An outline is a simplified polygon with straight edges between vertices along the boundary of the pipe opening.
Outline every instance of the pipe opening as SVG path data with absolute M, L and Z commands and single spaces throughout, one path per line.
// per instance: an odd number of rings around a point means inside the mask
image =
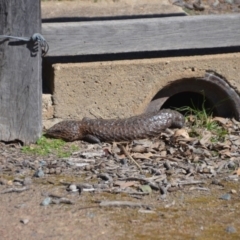
M 240 97 L 230 85 L 223 78 L 219 76 L 215 73 L 207 72 L 203 78 L 196 78 L 182 79 L 172 82 L 168 85 L 159 91 L 153 98 L 145 111 L 148 112 L 157 111 L 164 108 L 170 108 L 174 109 L 188 106 L 189 107 L 194 107 L 200 110 L 207 109 L 211 110 L 213 116 L 227 117 L 231 118 L 233 117 L 238 120 L 240 120 Z
M 177 109 L 177 110 L 184 114 L 188 112 L 180 109 L 182 108 L 180 107 L 187 106 L 195 110 L 199 110 L 200 111 L 204 109 L 208 112 L 214 114 L 212 115 L 216 115 L 216 111 L 213 105 L 203 94 L 191 92 L 182 92 L 174 95 L 167 99 L 167 101 L 162 105 L 161 109 L 165 109 L 167 108 L 175 110 Z

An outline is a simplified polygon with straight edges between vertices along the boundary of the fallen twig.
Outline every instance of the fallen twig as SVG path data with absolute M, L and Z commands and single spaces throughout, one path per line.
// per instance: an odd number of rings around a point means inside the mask
M 73 204 L 75 203 L 71 200 L 67 198 L 61 198 L 59 199 L 52 199 L 51 203 L 54 204 L 58 204 L 62 203 L 67 204 Z
M 189 185 L 200 184 L 204 184 L 205 182 L 204 181 L 192 180 L 190 181 L 182 181 L 176 182 L 180 185 Z
M 125 147 L 123 145 L 119 144 L 119 145 L 121 149 L 128 158 L 138 167 L 141 173 L 142 173 L 142 169 L 140 165 L 135 161 L 127 151 Z
M 31 189 L 28 187 L 23 187 L 21 188 L 10 188 L 2 191 L 1 194 L 10 193 L 14 192 L 18 193 Z
M 113 189 L 102 189 L 104 190 L 99 190 L 95 192 L 102 192 L 113 193 L 117 194 L 121 193 L 125 193 L 130 195 L 134 194 L 135 195 L 139 195 L 143 196 L 148 195 L 150 194 L 147 192 L 140 192 L 127 190 L 117 189 L 111 190 Z
M 206 191 L 210 191 L 210 189 L 209 188 L 199 187 L 193 187 L 189 188 L 190 192 L 192 190 L 197 190 Z
M 150 209 L 152 208 L 148 205 L 140 203 L 127 201 L 101 201 L 99 204 L 99 206 L 104 207 L 130 207 L 134 208 L 136 207 L 148 209 Z
M 130 181 L 138 181 L 142 182 L 141 181 L 145 182 L 151 187 L 157 190 L 159 190 L 160 189 L 157 183 L 153 182 L 152 181 L 152 180 L 156 180 L 158 178 L 162 178 L 162 177 L 163 176 L 157 176 L 157 178 L 141 178 L 136 177 L 122 178 L 118 180 L 123 181 L 121 180 Z M 167 178 L 165 177 L 163 178 L 163 179 Z

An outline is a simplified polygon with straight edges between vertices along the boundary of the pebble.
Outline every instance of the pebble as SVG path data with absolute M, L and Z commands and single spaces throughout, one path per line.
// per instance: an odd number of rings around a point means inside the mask
M 55 168 L 50 168 L 49 171 L 50 175 L 51 174 L 55 173 Z
M 51 165 L 56 165 L 58 163 L 57 160 L 53 160 L 52 162 L 51 160 Z
M 120 163 L 123 165 L 128 165 L 128 160 L 125 158 L 124 158 L 120 160 Z
M 23 159 L 22 164 L 24 167 L 29 167 L 30 166 L 30 162 L 28 160 L 24 160 Z
M 219 1 L 218 0 L 214 0 L 216 1 L 213 3 L 213 7 L 217 7 L 219 5 Z
M 222 195 L 220 198 L 220 199 L 225 200 L 231 200 L 231 195 L 227 193 L 227 194 Z
M 212 182 L 212 184 L 217 185 L 224 187 L 224 185 L 217 179 L 213 179 Z
M 105 169 L 106 165 L 105 163 L 101 163 L 99 166 L 100 169 Z
M 17 208 L 25 208 L 27 205 L 24 203 L 20 204 L 17 205 L 13 207 Z
M 233 4 L 234 2 L 234 0 L 225 0 L 225 3 Z
M 114 180 L 112 178 L 109 174 L 105 173 L 102 173 L 98 174 L 98 176 L 99 177 L 103 180 L 107 181 L 111 181 L 110 182 Z
M 55 174 L 60 174 L 62 171 L 63 170 L 59 167 L 57 167 L 55 172 L 57 173 Z
M 110 187 L 106 184 L 93 184 L 93 188 L 98 189 L 107 189 Z
M 32 184 L 32 179 L 29 177 L 25 177 L 23 181 L 23 184 L 24 186 L 28 186 Z
M 236 167 L 234 162 L 233 161 L 229 161 L 228 166 L 229 169 L 234 169 Z
M 44 173 L 42 169 L 40 168 L 34 173 L 34 177 L 36 177 L 40 178 L 44 176 Z
M 7 185 L 8 184 L 8 180 L 1 178 L 0 179 L 0 185 Z
M 138 211 L 139 213 L 150 214 L 155 214 L 156 212 L 152 210 L 139 209 Z
M 46 161 L 42 160 L 40 160 L 39 163 L 40 166 L 43 167 L 41 166 L 46 166 L 47 165 Z
M 230 193 L 235 194 L 238 192 L 234 189 L 231 189 Z
M 92 167 L 91 165 L 87 165 L 86 167 L 85 165 L 85 171 L 89 171 L 93 168 Z
M 52 201 L 53 200 L 49 197 L 46 197 L 41 203 L 42 206 L 45 206 L 49 205 Z
M 91 212 L 87 212 L 86 216 L 90 218 L 94 218 L 95 216 L 95 214 Z
M 66 189 L 69 191 L 73 192 L 77 192 L 78 190 L 77 186 L 74 184 L 70 184 L 72 185 L 68 185 L 70 186 Z
M 20 219 L 20 222 L 24 224 L 27 224 L 29 221 L 29 219 L 25 218 L 27 219 Z
M 231 226 L 228 226 L 225 230 L 226 232 L 231 233 L 235 233 L 236 231 L 235 227 Z

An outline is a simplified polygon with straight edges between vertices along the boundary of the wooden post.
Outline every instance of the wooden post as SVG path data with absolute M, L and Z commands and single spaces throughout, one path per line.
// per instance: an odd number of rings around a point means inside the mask
M 15 40 L 8 40 L 0 39 L 0 141 L 10 141 L 19 140 L 26 144 L 34 142 L 41 136 L 42 128 L 42 118 L 41 113 L 42 105 L 41 101 L 42 95 L 41 58 L 41 51 L 40 48 L 36 55 L 32 55 L 28 47 L 26 42 Z M 33 33 L 41 33 L 41 17 L 40 0 L 26 0 L 22 1 L 16 0 L 0 0 L 0 35 L 7 35 L 23 37 L 31 37 Z

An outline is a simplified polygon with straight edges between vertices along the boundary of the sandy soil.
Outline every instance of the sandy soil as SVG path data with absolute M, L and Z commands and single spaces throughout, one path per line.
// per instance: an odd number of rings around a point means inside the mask
M 0 228 L 1 239 L 102 239 L 239 239 L 240 221 L 238 217 L 240 213 L 240 209 L 239 194 L 240 190 L 239 183 L 227 182 L 223 181 L 224 187 L 210 186 L 210 191 L 194 191 L 187 189 L 168 194 L 166 200 L 157 200 L 160 194 L 156 192 L 149 196 L 146 196 L 140 200 L 131 198 L 123 194 L 116 194 L 105 193 L 100 194 L 94 193 L 72 194 L 66 193 L 65 187 L 57 184 L 58 180 L 63 180 L 69 177 L 63 175 L 55 177 L 47 176 L 41 179 L 34 180 L 29 190 L 19 193 L 9 193 L 1 194 L 1 198 L 0 211 L 1 215 Z M 128 201 L 147 204 L 152 206 L 152 211 L 136 208 L 98 207 L 97 201 L 103 200 L 109 200 Z M 45 206 L 40 206 L 41 203 L 49 193 L 60 196 L 64 196 L 76 203 L 72 205 L 64 204 L 57 204 Z M 236 190 L 237 194 L 232 194 L 231 200 L 224 200 L 218 198 L 226 192 L 231 192 L 232 189 Z M 234 233 L 227 232 L 227 227 L 234 228 Z M 75 182 L 81 181 L 81 178 L 71 178 Z M 0 191 L 6 190 L 6 186 L 0 186 Z

